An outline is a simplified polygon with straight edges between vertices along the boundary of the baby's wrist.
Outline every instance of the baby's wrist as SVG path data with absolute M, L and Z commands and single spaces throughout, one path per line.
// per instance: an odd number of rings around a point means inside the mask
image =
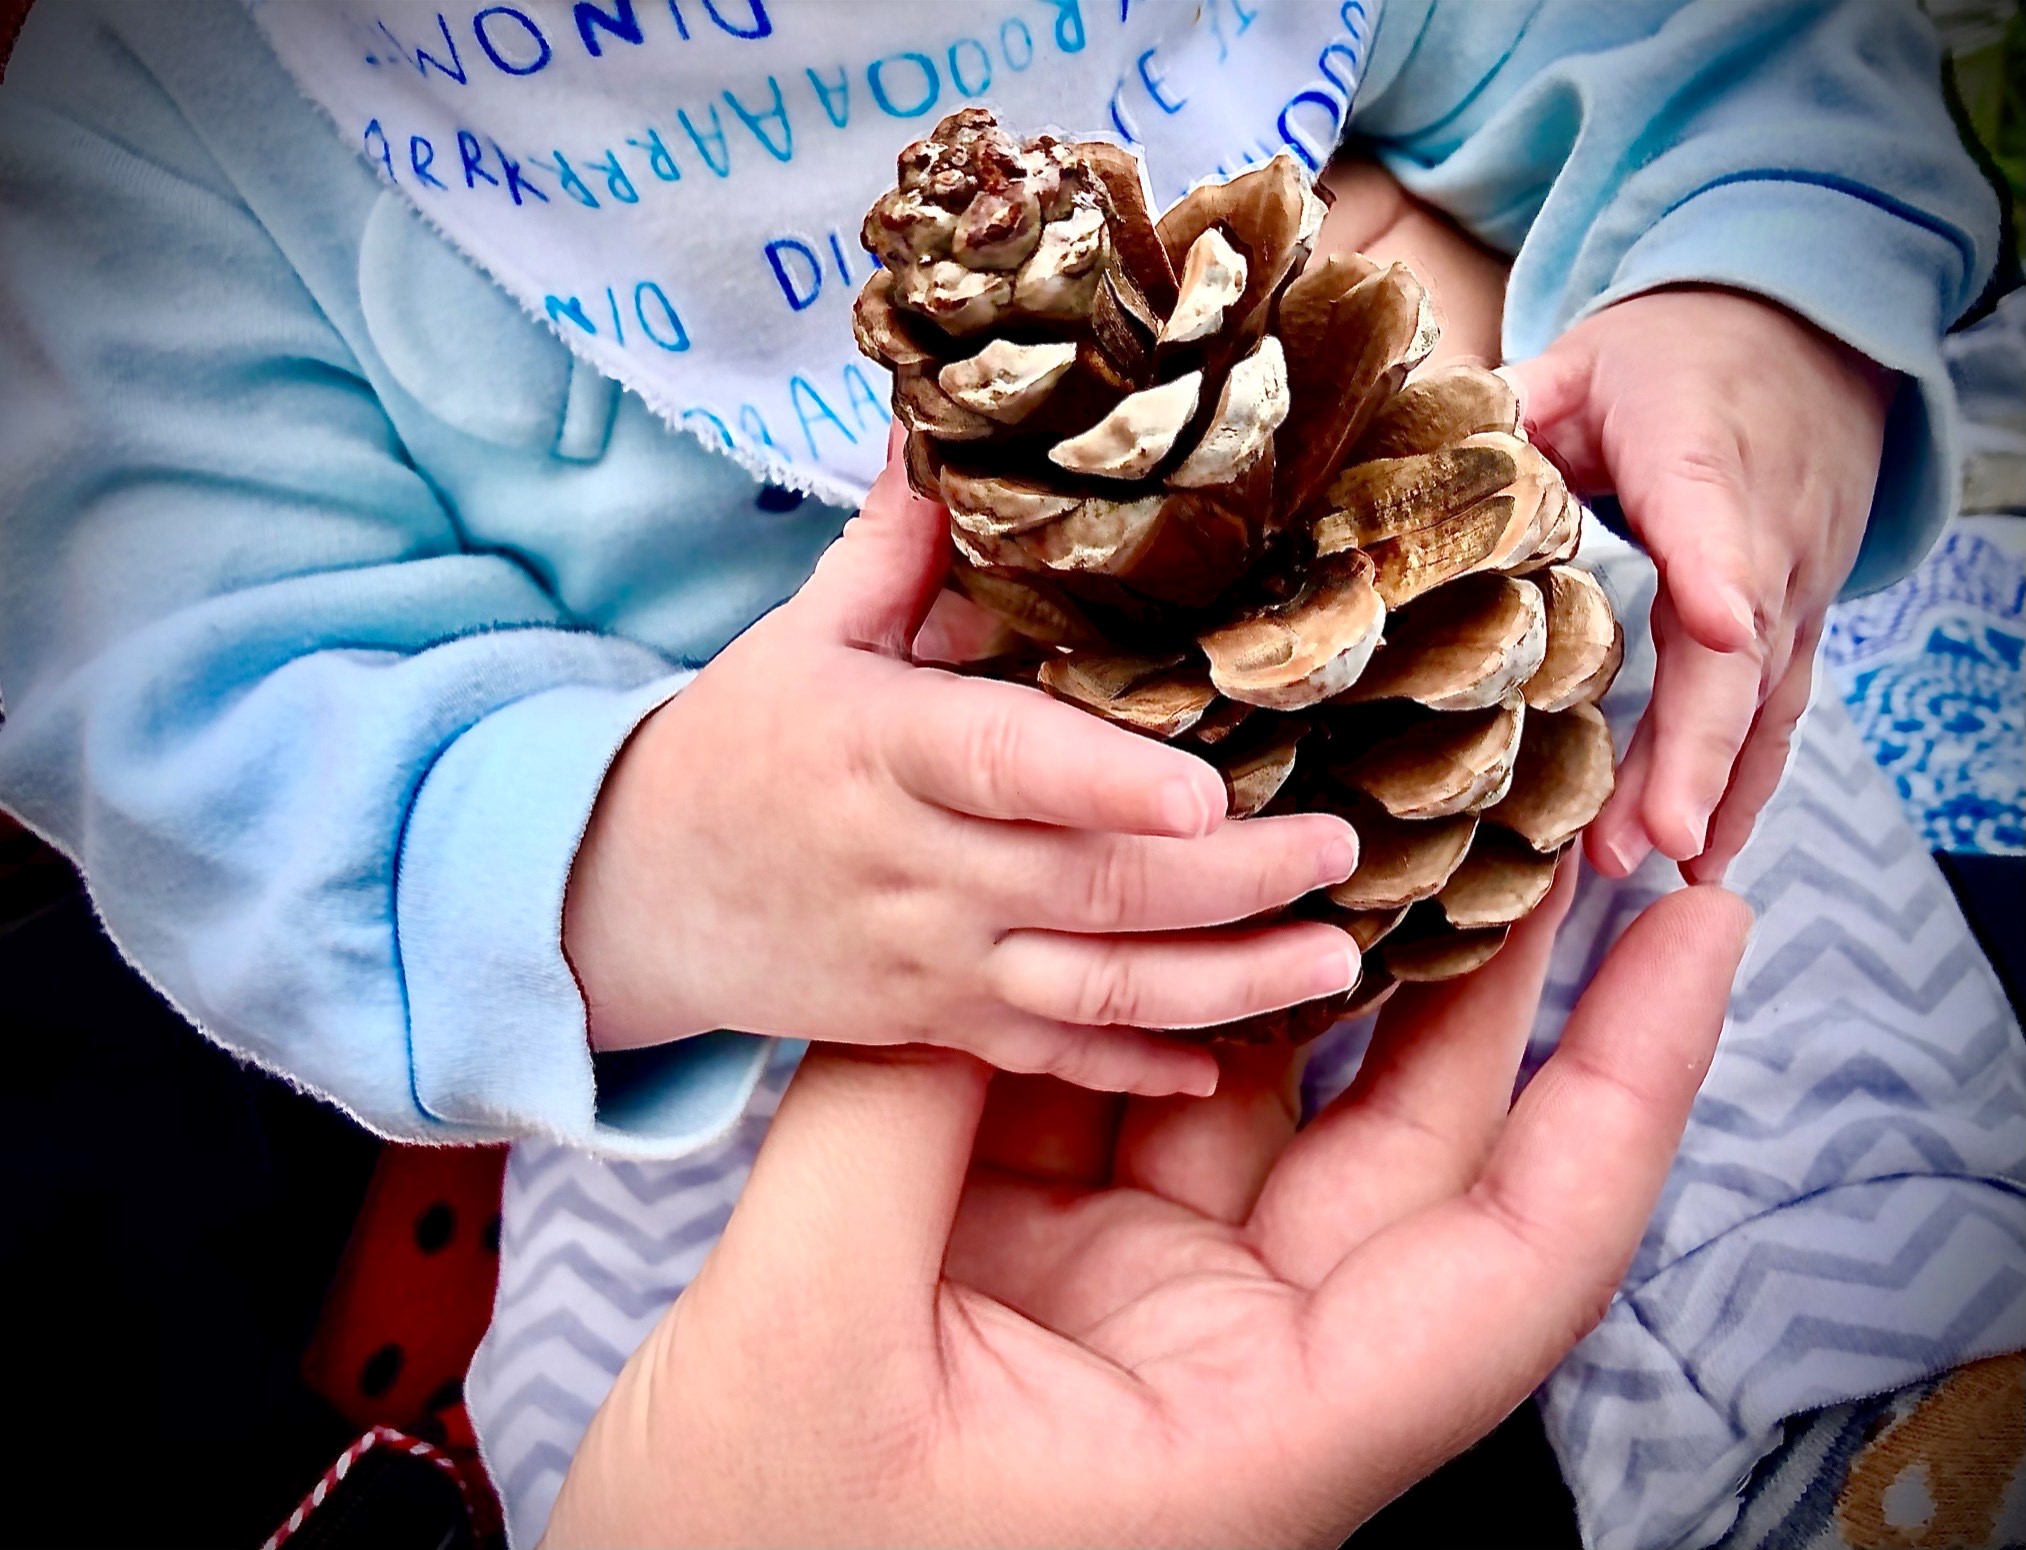
M 585 1006 L 587 1039 L 593 1051 L 601 1053 L 644 1047 L 689 1037 L 718 1026 L 686 1005 L 687 998 L 676 990 L 676 977 L 659 964 L 650 979 L 639 974 L 640 947 L 629 932 L 604 917 L 610 908 L 580 857 L 566 892 L 561 945 Z
M 665 705 L 636 730 L 606 775 L 568 876 L 561 915 L 561 948 L 585 1003 L 588 1041 L 595 1052 L 615 1051 L 671 1042 L 722 1026 L 697 1000 L 685 957 L 673 944 L 666 880 L 675 869 L 649 829 L 666 823 L 665 813 L 680 807 L 659 776 L 663 751 L 654 747 L 670 707 Z

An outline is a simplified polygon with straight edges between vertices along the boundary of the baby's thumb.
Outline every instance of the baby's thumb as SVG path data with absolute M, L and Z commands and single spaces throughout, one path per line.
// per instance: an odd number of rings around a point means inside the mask
M 1519 399 L 1521 418 L 1531 440 L 1553 453 L 1580 490 L 1608 488 L 1609 474 L 1603 463 L 1601 447 L 1587 417 L 1594 364 L 1593 353 L 1578 341 L 1564 339 L 1539 356 L 1501 366 L 1496 373 L 1512 385 Z
M 1495 373 L 1510 382 L 1519 396 L 1522 419 L 1531 426 L 1551 425 L 1580 409 L 1587 396 L 1590 361 L 1588 352 L 1563 341 L 1540 355 L 1500 366 Z
M 905 655 L 938 592 L 948 568 L 947 517 L 942 505 L 913 493 L 899 454 L 901 434 L 897 426 L 889 441 L 889 460 L 862 506 L 824 556 L 796 599 L 796 612 L 805 623 L 828 637 L 896 656 Z

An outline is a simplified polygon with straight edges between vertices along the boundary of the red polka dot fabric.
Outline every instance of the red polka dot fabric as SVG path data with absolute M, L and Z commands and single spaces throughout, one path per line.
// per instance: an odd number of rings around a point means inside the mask
M 363 1432 L 380 1425 L 429 1442 L 450 1456 L 465 1479 L 481 1537 L 498 1529 L 498 1507 L 480 1462 L 463 1398 L 463 1376 L 490 1319 L 498 1272 L 499 1219 L 505 1148 L 389 1146 L 382 1153 L 323 1309 L 317 1333 L 303 1360 L 304 1380 Z

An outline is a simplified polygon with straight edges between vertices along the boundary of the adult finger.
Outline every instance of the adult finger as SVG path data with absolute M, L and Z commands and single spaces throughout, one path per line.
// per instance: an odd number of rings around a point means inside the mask
M 1757 598 L 1760 590 L 1751 546 L 1753 527 L 1743 472 L 1734 455 L 1693 447 L 1641 450 L 1642 459 L 1652 457 L 1660 472 L 1649 480 L 1620 467 L 1617 474 L 1627 520 L 1654 559 L 1664 587 L 1689 635 L 1706 650 L 1718 653 L 1742 652 L 1758 639 Z
M 1027 687 L 923 669 L 901 686 L 879 741 L 893 774 L 903 787 L 922 800 L 973 816 L 1125 833 L 1198 836 L 1222 822 L 1228 801 L 1221 779 L 1207 763 L 1165 743 L 1136 735 Z
M 1473 974 L 1440 984 L 1403 986 L 1387 1003 L 1354 1082 L 1296 1140 L 1261 1197 L 1249 1231 L 1275 1271 L 1296 1284 L 1315 1286 L 1356 1245 L 1411 1212 L 1459 1193 L 1476 1179 L 1511 1105 L 1517 1071 L 1536 1017 L 1554 940 L 1574 893 L 1575 865 L 1571 857 L 1548 900 L 1522 923 L 1493 962 Z
M 889 459 L 858 512 L 826 552 L 787 610 L 797 625 L 825 636 L 897 657 L 906 655 L 933 603 L 948 568 L 947 516 L 942 505 L 913 493 L 898 456 L 899 427 L 889 439 Z
M 1090 1091 L 1054 1078 L 1000 1071 L 993 1076 L 974 1147 L 973 1165 L 1052 1185 L 1100 1186 L 1110 1175 L 1116 1135 L 1127 1101 L 1121 1094 Z M 1142 1100 L 1187 1105 L 1190 1099 Z
M 1813 638 L 1802 642 L 1795 658 L 1761 710 L 1732 774 L 1730 785 L 1713 819 L 1704 852 L 1683 864 L 1683 876 L 1691 883 L 1719 883 L 1751 835 L 1763 809 L 1775 793 L 1786 768 L 1796 727 L 1809 702 L 1813 682 Z
M 784 1096 L 710 1267 L 714 1288 L 753 1308 L 759 1321 L 844 1361 L 850 1350 L 883 1345 L 868 1332 L 912 1325 L 919 1332 L 932 1319 L 936 1286 L 986 1092 L 989 1068 L 968 1055 L 916 1046 L 876 1048 L 812 1045 Z
M 702 1398 L 701 1414 L 715 1416 L 711 1394 L 748 1397 L 822 1454 L 851 1459 L 850 1438 L 914 1416 L 942 1378 L 937 1299 L 943 1264 L 987 1082 L 987 1069 L 971 1057 L 941 1050 L 876 1049 L 813 1045 L 785 1094 L 730 1221 L 700 1273 L 627 1362 L 579 1447 L 550 1526 L 552 1537 L 573 1544 L 661 1543 L 681 1529 L 682 1505 L 667 1489 L 671 1456 L 707 1473 L 733 1463 L 740 1450 L 683 1412 Z
M 1222 1071 L 1217 1093 L 1209 1099 L 1136 1100 L 1125 1107 L 1116 1140 L 1111 1181 L 1117 1187 L 1142 1190 L 1214 1220 L 1237 1224 L 1250 1215 L 1261 1189 L 1296 1130 L 1300 1115 L 1300 1084 L 1308 1047 L 1277 1044 L 1258 1046 L 1228 1044 L 1216 1051 Z
M 1080 1340 L 1164 1281 L 1202 1272 L 1206 1267 L 1205 1222 L 1191 1210 L 1130 1190 L 1040 1181 L 988 1168 L 977 1168 L 968 1181 L 945 1261 L 945 1276 L 996 1301 L 1025 1318 L 1072 1340 Z M 1244 1257 L 1224 1243 L 1226 1260 Z
M 977 846 L 973 871 L 989 882 L 995 901 L 1009 925 L 1096 935 L 1187 930 L 1243 922 L 1283 907 L 1306 893 L 1348 878 L 1356 863 L 1356 835 L 1343 819 L 1328 814 L 1297 814 L 1229 823 L 1199 839 L 1066 833 L 1008 827 L 970 836 Z
M 1729 783 L 1734 766 L 1758 711 L 1761 665 L 1755 653 L 1714 651 L 1687 635 L 1668 594 L 1655 605 L 1655 630 L 1660 643 L 1654 696 L 1647 713 L 1654 727 L 1652 765 L 1640 803 L 1640 818 L 1655 847 L 1675 861 L 1685 860 L 1703 851 L 1710 818 Z
M 1090 1027 L 1195 1028 L 1212 1026 L 1348 990 L 1359 978 L 1359 953 L 1349 935 L 1333 927 L 1310 921 L 1255 928 L 1168 935 L 1100 937 L 1031 930 L 1013 930 L 988 953 L 983 967 L 988 983 L 1008 1004 L 1042 1017 Z
M 1309 1348 L 1326 1368 L 1318 1387 L 1421 1395 L 1416 1417 L 1399 1419 L 1392 1445 L 1417 1450 L 1459 1442 L 1488 1426 L 1531 1391 L 1606 1311 L 1650 1215 L 1713 1051 L 1751 920 L 1745 904 L 1723 890 L 1700 888 L 1668 895 L 1644 912 L 1615 947 L 1572 1016 L 1558 1050 L 1517 1102 L 1480 1180 L 1467 1193 L 1399 1222 L 1355 1249 L 1319 1288 L 1309 1307 Z
M 1048 1328 L 1076 1340 L 1135 1306 L 1150 1289 L 1241 1265 L 1257 1276 L 1257 1262 L 1225 1235 L 1207 1230 L 1205 1220 L 1242 1221 L 1260 1179 L 1286 1144 L 1296 1125 L 1301 1050 L 1282 1046 L 1221 1049 L 1225 1074 L 1217 1095 L 1207 1100 L 1129 1101 L 1118 1127 L 1117 1152 L 1108 1184 L 978 1167 L 969 1181 L 950 1245 L 945 1273 Z

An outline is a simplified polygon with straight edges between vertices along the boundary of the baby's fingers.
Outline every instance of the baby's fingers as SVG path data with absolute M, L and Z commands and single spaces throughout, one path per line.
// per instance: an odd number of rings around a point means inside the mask
M 1719 653 L 1690 638 L 1666 595 L 1655 606 L 1654 618 L 1659 647 L 1656 686 L 1647 714 L 1652 727 L 1652 760 L 1640 806 L 1641 819 L 1655 847 L 1675 861 L 1684 861 L 1704 850 L 1710 817 L 1731 781 L 1732 772 L 1758 711 L 1761 667 L 1756 653 Z
M 933 664 L 958 664 L 978 661 L 1017 646 L 1019 640 L 1003 622 L 955 590 L 946 589 L 938 593 L 911 647 L 911 654 L 917 662 Z
M 923 670 L 909 675 L 878 735 L 891 771 L 902 786 L 921 800 L 977 817 L 1126 833 L 1188 837 L 1204 835 L 1223 821 L 1227 799 L 1221 779 L 1208 764 L 1168 745 L 1123 730 L 1022 686 Z
M 1282 907 L 1313 890 L 1345 880 L 1356 865 L 1356 839 L 1348 823 L 1328 814 L 1301 814 L 1232 822 L 1196 840 L 1126 835 L 1051 834 L 1007 828 L 973 836 L 979 848 L 966 862 L 1005 925 L 1098 936 L 1191 930 L 1246 921 Z
M 1809 701 L 1813 678 L 1812 642 L 1803 641 L 1790 667 L 1761 710 L 1733 772 L 1729 787 L 1712 821 L 1706 849 L 1683 866 L 1684 877 L 1693 884 L 1719 883 L 1751 835 L 1758 818 L 1776 790 L 1787 763 L 1794 730 Z
M 1185 1094 L 1205 1098 L 1216 1090 L 1219 1073 L 1217 1058 L 1207 1049 L 1167 1039 L 1130 1027 L 1092 1027 L 1008 1009 L 1001 1021 L 986 1031 L 958 1042 L 998 1068 L 1019 1074 L 1048 1076 L 1084 1089 L 1156 1098 Z
M 1617 769 L 1612 794 L 1584 834 L 1585 851 L 1596 870 L 1608 878 L 1628 877 L 1651 852 L 1653 847 L 1640 814 L 1652 766 L 1653 726 L 1650 714 L 1642 718 L 1628 750 Z
M 1061 1022 L 1098 1027 L 1189 1028 L 1215 1025 L 1347 990 L 1358 980 L 1359 955 L 1347 934 L 1316 922 L 1273 927 L 1175 936 L 1093 937 L 1042 931 L 1011 932 L 986 959 L 987 980 L 1009 1005 Z
M 1617 472 L 1628 522 L 1652 555 L 1683 625 L 1698 644 L 1716 653 L 1742 652 L 1759 636 L 1754 600 L 1759 591 L 1751 544 L 1751 521 L 1734 457 L 1686 448 L 1658 452 L 1661 472 L 1649 482 L 1622 468 Z

